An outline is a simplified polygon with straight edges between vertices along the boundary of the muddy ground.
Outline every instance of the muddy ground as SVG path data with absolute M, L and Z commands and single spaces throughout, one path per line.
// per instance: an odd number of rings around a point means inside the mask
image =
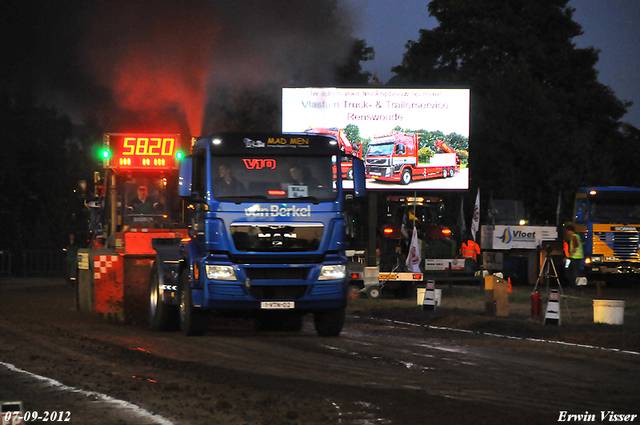
M 37 280 L 0 281 L 0 400 L 23 400 L 26 410 L 69 412 L 70 423 L 81 424 L 310 424 L 554 424 L 563 408 L 573 413 L 611 409 L 632 414 L 640 414 L 640 290 L 636 288 L 606 288 L 600 298 L 625 299 L 624 326 L 593 323 L 593 302 L 597 289 L 591 287 L 580 293 L 567 289 L 561 312 L 561 326 L 543 325 L 543 316 L 531 318 L 530 287 L 517 287 L 509 297 L 509 317 L 496 317 L 486 313 L 485 296 L 476 286 L 442 286 L 442 305 L 434 312 L 424 312 L 413 298 L 352 299 L 345 331 L 340 338 L 318 338 L 308 320 L 301 334 L 256 333 L 251 322 L 216 320 L 205 337 L 191 339 L 176 333 L 150 333 L 143 324 L 117 324 L 73 309 L 72 291 L 61 282 Z M 567 346 L 532 342 L 541 339 L 572 344 Z M 572 389 L 564 396 L 563 381 Z M 32 374 L 56 380 L 43 382 Z M 573 382 L 585 375 L 585 382 Z M 441 365 L 444 352 L 447 364 Z
M 542 285 L 538 287 L 543 299 L 542 310 L 537 318 L 532 316 L 531 299 L 533 286 L 514 286 L 508 297 L 508 316 L 498 317 L 487 312 L 485 293 L 476 286 L 466 285 L 439 285 L 442 291 L 442 305 L 433 312 L 425 313 L 419 308 L 414 308 L 417 304 L 417 299 L 398 299 L 389 294 L 383 295 L 383 300 L 357 299 L 350 305 L 350 312 L 366 317 L 407 321 L 427 326 L 438 326 L 526 338 L 539 338 L 570 343 L 583 344 L 629 350 L 640 351 L 640 281 L 637 286 L 628 285 L 613 287 L 597 287 L 592 285 L 580 290 L 573 288 L 561 288 L 563 295 L 560 301 L 560 326 L 544 325 L 548 288 Z M 621 300 L 625 301 L 623 325 L 619 326 L 594 322 L 594 300 Z

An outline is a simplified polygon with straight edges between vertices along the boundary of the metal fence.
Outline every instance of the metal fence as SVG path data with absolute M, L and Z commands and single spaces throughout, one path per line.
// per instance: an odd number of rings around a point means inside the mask
M 23 254 L 23 274 L 25 277 L 30 276 L 65 276 L 66 270 L 65 254 L 62 250 L 58 251 L 47 251 L 36 250 L 32 251 L 25 251 Z

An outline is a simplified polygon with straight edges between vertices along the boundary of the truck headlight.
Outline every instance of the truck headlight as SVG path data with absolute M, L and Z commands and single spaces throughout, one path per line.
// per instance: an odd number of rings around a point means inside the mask
M 206 265 L 206 273 L 208 278 L 214 280 L 218 280 L 235 281 L 237 280 L 235 272 L 232 266 L 222 265 Z
M 322 281 L 329 280 L 340 280 L 346 278 L 346 265 L 323 265 L 321 269 L 320 274 L 318 280 Z
M 591 263 L 602 263 L 603 261 L 603 257 L 601 256 L 592 256 L 589 258 L 588 256 L 585 260 L 586 264 Z M 586 260 L 588 259 L 591 261 L 587 262 Z

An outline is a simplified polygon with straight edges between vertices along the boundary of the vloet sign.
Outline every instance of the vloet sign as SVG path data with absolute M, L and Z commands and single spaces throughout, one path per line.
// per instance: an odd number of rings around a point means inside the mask
M 558 236 L 557 229 L 553 226 L 535 226 L 485 225 L 481 227 L 481 249 L 494 249 L 499 250 L 522 249 L 537 249 L 542 241 L 551 241 L 556 240 Z

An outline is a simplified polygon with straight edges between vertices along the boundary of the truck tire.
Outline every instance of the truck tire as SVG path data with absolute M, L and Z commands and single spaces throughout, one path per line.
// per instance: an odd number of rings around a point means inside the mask
M 150 329 L 154 331 L 168 331 L 177 329 L 177 316 L 175 306 L 164 304 L 160 298 L 159 281 L 158 273 L 155 266 L 152 269 L 149 285 L 149 321 Z
M 411 182 L 412 178 L 412 176 L 411 169 L 407 168 L 403 171 L 401 179 L 402 184 L 407 185 Z
M 448 176 L 447 169 L 445 168 L 443 168 L 442 172 L 442 176 L 443 178 L 447 178 Z
M 324 336 L 335 337 L 339 336 L 344 324 L 346 312 L 346 308 L 341 308 L 339 309 L 316 312 L 313 314 L 314 318 L 314 323 L 316 331 L 319 336 Z
M 206 316 L 204 311 L 193 306 L 192 298 L 192 294 L 187 271 L 183 271 L 180 277 L 179 300 L 179 321 L 180 329 L 184 335 L 188 336 L 203 335 L 205 331 L 206 323 Z

